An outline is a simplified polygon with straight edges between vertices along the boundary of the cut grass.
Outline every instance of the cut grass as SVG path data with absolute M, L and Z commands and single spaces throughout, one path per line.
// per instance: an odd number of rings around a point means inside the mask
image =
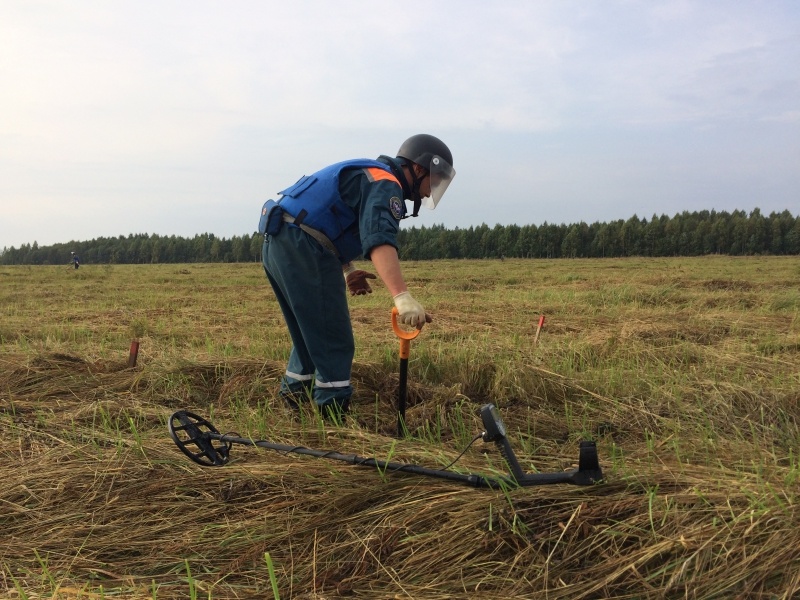
M 798 282 L 800 258 L 710 258 L 673 260 L 449 261 L 404 264 L 410 287 L 435 318 L 412 343 L 408 387 L 408 439 L 395 440 L 398 342 L 389 328 L 390 297 L 378 282 L 372 295 L 351 299 L 357 353 L 353 371 L 353 416 L 345 428 L 326 427 L 309 407 L 294 421 L 275 394 L 291 345 L 259 265 L 86 266 L 78 273 L 54 267 L 0 267 L 0 458 L 5 466 L 0 501 L 0 592 L 13 597 L 237 598 L 248 597 L 316 598 L 355 597 L 384 598 L 590 598 L 739 597 L 790 598 L 800 594 L 800 516 L 798 512 L 800 425 Z M 235 446 L 231 465 L 207 470 L 188 461 L 168 438 L 166 420 L 173 411 L 186 408 L 246 437 L 438 467 L 451 463 L 482 428 L 476 411 L 484 401 L 499 405 L 524 469 L 543 473 L 574 467 L 580 439 L 596 438 L 607 483 L 593 487 L 549 486 L 516 490 L 475 490 L 436 480 Z M 493 447 L 479 444 L 470 448 L 453 468 L 461 472 L 503 473 L 503 460 Z M 138 367 L 125 367 L 131 338 L 141 341 Z M 532 343 L 541 314 L 547 317 L 537 344 Z

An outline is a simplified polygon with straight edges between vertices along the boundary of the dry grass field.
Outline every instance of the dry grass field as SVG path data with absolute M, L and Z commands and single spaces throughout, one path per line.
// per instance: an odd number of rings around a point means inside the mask
M 800 257 L 707 257 L 688 259 L 529 260 L 412 262 L 403 265 L 411 290 L 435 318 L 411 344 L 408 385 L 408 437 L 395 437 L 399 344 L 389 325 L 391 298 L 379 283 L 371 296 L 350 299 L 356 341 L 354 413 L 343 428 L 321 422 L 310 409 L 294 420 L 275 396 L 290 344 L 276 303 L 258 264 L 47 267 L 0 267 L 0 597 L 36 599 L 111 598 L 453 599 L 604 598 L 800 598 Z M 442 469 L 459 456 L 481 430 L 478 408 L 489 401 L 499 406 L 515 451 L 527 472 L 555 472 L 575 467 L 580 440 L 596 439 L 605 481 L 593 486 L 554 485 L 481 490 L 445 480 L 237 445 L 225 467 L 201 467 L 181 454 L 166 431 L 171 413 L 183 408 L 207 417 L 223 433 Z M 495 445 L 477 441 L 451 469 L 463 473 L 506 473 Z M 128 353 L 133 339 L 141 343 L 136 367 L 128 368 Z M 540 314 L 546 322 L 534 344 Z

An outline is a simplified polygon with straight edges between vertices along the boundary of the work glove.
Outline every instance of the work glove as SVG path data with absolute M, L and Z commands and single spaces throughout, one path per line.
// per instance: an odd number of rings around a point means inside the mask
M 375 275 L 366 271 L 356 269 L 352 267 L 345 272 L 346 283 L 351 295 L 365 295 L 372 292 L 372 289 L 367 280 L 368 279 L 376 279 Z
M 421 329 L 426 322 L 428 323 L 432 321 L 431 316 L 426 313 L 422 305 L 414 299 L 408 291 L 404 291 L 393 297 L 395 305 L 398 310 L 398 315 L 400 323 Z

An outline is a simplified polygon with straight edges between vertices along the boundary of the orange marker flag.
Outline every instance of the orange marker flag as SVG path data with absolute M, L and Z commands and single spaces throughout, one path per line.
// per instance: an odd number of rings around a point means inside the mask
M 534 340 L 534 345 L 536 345 L 538 341 L 539 335 L 543 326 L 545 318 L 545 316 L 541 315 L 539 319 L 537 328 Z

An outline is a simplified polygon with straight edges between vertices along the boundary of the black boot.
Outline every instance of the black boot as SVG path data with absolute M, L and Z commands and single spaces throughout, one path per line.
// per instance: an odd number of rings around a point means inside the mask
M 320 412 L 324 420 L 335 425 L 344 425 L 349 411 L 349 399 L 344 399 L 342 400 L 331 400 L 319 406 Z
M 299 413 L 303 404 L 308 403 L 311 399 L 311 388 L 305 388 L 297 391 L 289 391 L 281 390 L 280 395 L 287 407 L 291 409 L 294 413 Z

